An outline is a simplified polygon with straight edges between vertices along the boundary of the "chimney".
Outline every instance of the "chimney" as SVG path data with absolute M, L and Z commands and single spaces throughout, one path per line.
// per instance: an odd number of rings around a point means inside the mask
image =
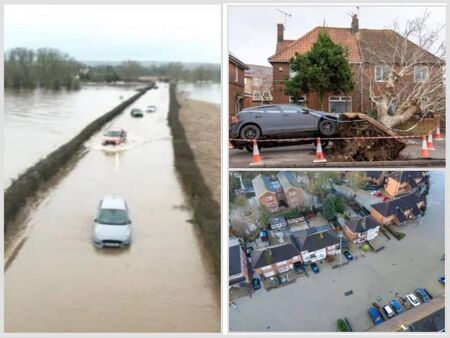
M 351 28 L 351 32 L 353 33 L 357 33 L 359 30 L 359 20 L 357 14 L 353 14 L 352 17 Z
M 282 24 L 277 24 L 277 41 L 278 43 L 283 42 L 284 38 L 284 25 Z

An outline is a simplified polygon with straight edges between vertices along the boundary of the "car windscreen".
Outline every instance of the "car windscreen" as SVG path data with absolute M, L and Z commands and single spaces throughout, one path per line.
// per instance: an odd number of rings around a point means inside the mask
M 101 224 L 116 225 L 124 225 L 128 224 L 128 218 L 126 210 L 114 209 L 101 209 L 99 212 L 97 219 L 97 222 Z
M 106 132 L 105 136 L 112 137 L 120 137 L 121 135 L 121 131 L 109 131 L 107 132 Z

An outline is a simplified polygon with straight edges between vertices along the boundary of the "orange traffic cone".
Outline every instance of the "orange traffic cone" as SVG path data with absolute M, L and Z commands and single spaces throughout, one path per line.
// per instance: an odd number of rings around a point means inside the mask
M 256 139 L 253 139 L 253 154 L 252 161 L 250 164 L 250 166 L 254 166 L 263 165 L 264 163 L 261 158 L 258 147 Z
M 429 158 L 429 155 L 427 147 L 426 137 L 424 136 L 423 135 L 422 147 L 420 155 L 421 158 Z
M 432 133 L 431 131 L 428 135 L 427 145 L 427 149 L 430 150 L 435 150 L 433 143 L 433 140 Z
M 434 139 L 439 141 L 443 140 L 443 139 L 440 132 L 440 128 L 438 127 L 437 126 L 436 131 L 435 137 Z
M 320 138 L 319 136 L 317 139 L 317 146 L 315 158 L 313 161 L 314 162 L 327 162 L 323 154 Z

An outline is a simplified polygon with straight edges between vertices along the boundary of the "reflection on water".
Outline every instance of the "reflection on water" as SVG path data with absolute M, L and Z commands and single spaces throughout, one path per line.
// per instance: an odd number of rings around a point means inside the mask
M 179 83 L 177 86 L 178 91 L 185 91 L 190 93 L 189 97 L 196 100 L 200 100 L 218 104 L 221 104 L 222 99 L 221 88 L 220 84 L 212 83 Z
M 118 87 L 99 85 L 88 85 L 77 91 L 59 91 L 41 90 L 5 91 L 4 140 L 4 184 L 8 187 L 11 179 L 15 178 L 22 172 L 69 140 L 90 122 L 115 107 L 123 100 L 135 94 L 135 86 Z
M 110 128 L 124 128 L 130 137 L 130 143 L 106 153 L 101 147 L 102 131 L 86 143 L 88 152 L 64 178 L 54 186 L 47 199 L 32 211 L 26 224 L 29 230 L 26 235 L 27 240 L 5 272 L 5 330 L 31 332 L 189 332 L 218 331 L 220 327 L 220 312 L 213 275 L 209 268 L 208 256 L 200 244 L 194 227 L 190 222 L 192 215 L 190 208 L 175 208 L 186 203 L 174 166 L 171 134 L 166 121 L 169 99 L 167 84 L 160 84 L 158 90 L 152 90 L 140 98 L 132 107 L 144 107 L 150 104 L 158 104 L 158 113 L 146 115 L 141 119 L 131 118 L 128 110 L 111 122 Z M 92 243 L 92 227 L 98 201 L 107 194 L 118 194 L 127 200 L 132 222 L 132 242 L 128 250 L 96 249 Z

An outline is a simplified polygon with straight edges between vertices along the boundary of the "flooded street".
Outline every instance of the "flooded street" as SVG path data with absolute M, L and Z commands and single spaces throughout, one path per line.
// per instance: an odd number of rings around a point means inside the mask
M 134 95 L 137 85 L 125 86 L 85 85 L 78 91 L 55 91 L 38 89 L 18 91 L 5 90 L 5 110 L 4 121 L 5 127 L 4 146 L 4 186 L 9 186 L 11 180 L 38 161 L 40 158 L 44 157 L 77 134 L 87 124 L 116 106 L 122 101 Z
M 125 128 L 129 139 L 126 144 L 117 148 L 101 146 L 102 132 L 86 142 L 88 152 L 51 190 L 38 207 L 31 212 L 23 237 L 27 240 L 5 272 L 5 331 L 12 332 L 151 332 L 158 331 L 167 332 L 220 331 L 220 309 L 217 295 L 219 286 L 215 283 L 206 251 L 202 249 L 195 227 L 190 221 L 192 215 L 184 196 L 174 167 L 171 135 L 166 119 L 169 100 L 168 84 L 161 83 L 158 90 L 151 90 L 105 128 Z M 127 201 L 132 222 L 132 242 L 129 249 L 96 249 L 92 243 L 92 227 L 98 202 L 106 194 L 118 194 Z M 129 112 L 132 107 L 144 108 L 148 105 L 157 105 L 157 113 L 145 113 L 144 118 L 132 118 Z

